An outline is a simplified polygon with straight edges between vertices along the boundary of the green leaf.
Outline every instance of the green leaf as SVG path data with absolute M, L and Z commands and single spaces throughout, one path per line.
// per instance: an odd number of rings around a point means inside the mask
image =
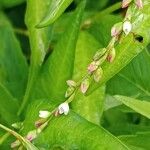
M 150 141 L 149 143 L 150 136 L 150 132 L 145 132 L 141 133 L 138 133 L 134 135 L 125 135 L 119 136 L 119 139 L 125 143 L 133 150 L 148 150 L 150 147 Z
M 22 53 L 20 45 L 16 38 L 11 25 L 9 21 L 3 13 L 0 13 L 0 18 L 1 22 L 0 27 L 0 67 L 0 83 L 4 85 L 9 91 L 13 96 L 19 99 L 23 97 L 25 91 L 27 79 L 28 67 L 25 59 Z
M 57 44 L 53 52 L 45 63 L 42 69 L 42 71 L 39 77 L 39 82 L 37 83 L 37 87 L 33 97 L 40 98 L 48 98 L 52 101 L 56 103 L 60 103 L 60 102 L 64 101 L 64 97 L 67 86 L 66 82 L 67 80 L 72 78 L 73 69 L 75 53 L 76 44 L 80 27 L 81 20 L 82 18 L 85 5 L 85 1 L 83 1 L 79 6 L 76 11 L 73 15 L 71 19 L 68 27 Z
M 73 0 L 50 0 L 52 1 L 50 6 L 49 8 L 49 12 L 48 10 L 47 14 L 40 23 L 37 27 L 42 27 L 47 26 L 53 23 L 65 10 L 71 3 Z
M 116 149 L 123 150 L 127 150 L 128 148 L 115 137 L 101 127 L 99 127 L 91 123 L 79 116 L 75 113 L 71 111 L 70 111 L 68 115 L 66 116 L 62 116 L 53 118 L 50 122 L 48 126 L 39 136 L 34 142 L 36 146 L 40 149 L 40 148 L 49 149 L 59 148 L 66 149 L 79 149 L 102 150 L 107 149 L 112 150 Z M 27 112 L 27 116 L 24 123 L 24 133 L 26 133 L 30 130 L 32 130 L 34 123 L 37 119 L 39 110 L 44 110 L 49 107 L 51 107 L 50 104 L 45 101 L 40 100 L 30 105 L 30 107 Z
M 114 98 L 120 101 L 126 105 L 127 106 L 131 108 L 137 112 L 145 116 L 150 119 L 150 112 L 149 108 L 150 106 L 150 102 L 146 101 L 143 101 L 128 97 L 119 95 L 113 96 L 116 97 Z
M 1 0 L 0 3 L 0 8 L 3 7 L 12 7 L 20 4 L 24 2 L 26 0 Z
M 1 120 L 9 125 L 10 125 L 15 122 L 18 121 L 18 117 L 16 116 L 18 108 L 19 108 L 19 105 L 16 99 L 15 100 L 12 96 L 3 85 L 0 84 L 0 120 Z
M 103 67 L 102 67 L 104 71 L 104 75 L 102 80 L 100 84 L 93 83 L 90 89 L 89 90 L 88 94 L 90 93 L 100 86 L 105 83 L 116 74 L 123 68 L 135 57 L 148 45 L 149 41 L 149 34 L 150 24 L 149 19 L 150 21 L 149 9 L 148 9 L 150 5 L 149 3 L 145 4 L 143 10 L 139 11 L 136 6 L 133 7 L 135 7 L 132 15 L 134 19 L 133 20 L 133 31 L 137 30 L 136 31 L 135 34 L 142 37 L 143 41 L 139 41 L 137 37 L 130 34 L 122 39 L 120 43 L 116 46 L 116 57 L 115 61 L 111 64 L 107 63 L 105 63 Z M 142 19 L 137 17 L 134 17 L 138 15 L 142 15 Z M 141 29 L 142 27 L 142 31 L 141 33 Z
M 105 90 L 104 86 L 102 87 L 87 97 L 85 96 L 79 91 L 75 98 L 71 104 L 73 110 L 89 121 L 90 121 L 99 125 L 100 124 L 100 120 L 103 110 L 104 96 Z M 94 37 L 87 32 L 81 32 L 78 40 L 76 48 L 76 52 L 74 66 L 74 72 L 73 79 L 76 81 L 80 81 L 82 78 L 84 74 L 86 74 L 87 69 L 86 69 L 88 65 L 91 61 L 91 59 L 94 54 L 99 47 L 101 47 L 99 43 L 94 39 Z
M 23 102 L 18 113 L 19 115 L 23 111 L 27 103 L 30 98 L 30 94 L 31 94 L 35 84 L 39 70 L 40 69 L 43 62 L 48 49 L 51 38 L 52 35 L 51 30 L 52 27 L 42 28 L 44 29 L 39 29 L 35 28 L 36 25 L 44 15 L 48 8 L 50 4 L 50 1 L 43 2 L 43 0 L 27 0 L 27 9 L 26 13 L 25 20 L 29 33 L 30 46 L 31 50 L 30 66 L 28 82 L 26 91 L 25 96 L 23 100 Z
M 150 74 L 150 58 L 146 51 L 144 51 L 138 56 L 118 74 L 111 79 L 107 84 L 107 93 L 114 95 L 124 95 L 133 97 L 141 99 L 145 99 L 149 100 L 150 98 L 150 85 L 149 78 L 148 74 Z

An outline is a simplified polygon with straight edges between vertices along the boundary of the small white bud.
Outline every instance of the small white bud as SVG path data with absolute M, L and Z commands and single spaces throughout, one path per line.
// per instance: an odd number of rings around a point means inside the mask
M 99 82 L 101 80 L 103 73 L 103 71 L 101 67 L 99 68 L 98 68 L 94 74 L 94 78 L 95 82 Z
M 51 114 L 51 112 L 42 110 L 40 110 L 39 113 L 39 117 L 42 118 L 48 118 Z
M 11 148 L 13 149 L 21 145 L 21 142 L 18 140 L 17 140 L 12 143 L 11 144 Z
M 132 29 L 132 25 L 130 21 L 125 21 L 123 24 L 123 30 L 126 35 L 128 35 L 131 31 Z
M 69 112 L 69 106 L 67 102 L 63 102 L 65 103 L 60 104 L 58 107 L 59 114 L 63 114 L 63 112 L 66 116 Z
M 76 87 L 76 82 L 72 80 L 68 80 L 66 81 L 68 86 L 71 87 Z

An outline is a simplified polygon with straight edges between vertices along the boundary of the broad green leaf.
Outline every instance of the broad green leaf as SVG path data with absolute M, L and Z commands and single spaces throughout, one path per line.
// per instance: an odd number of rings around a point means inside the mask
M 18 121 L 18 117 L 16 116 L 18 108 L 19 108 L 19 105 L 16 99 L 15 100 L 12 96 L 2 84 L 0 84 L 0 122 L 4 122 L 9 125 L 10 125 L 15 122 Z
M 30 95 L 31 93 L 37 78 L 36 79 L 39 69 L 40 69 L 45 57 L 47 51 L 49 47 L 49 45 L 51 38 L 52 33 L 51 32 L 51 28 L 53 27 L 42 28 L 44 29 L 38 29 L 35 27 L 36 25 L 41 19 L 44 15 L 48 8 L 50 4 L 50 1 L 43 2 L 43 0 L 27 0 L 27 9 L 26 13 L 25 20 L 29 33 L 30 46 L 31 50 L 30 66 L 28 82 L 26 91 L 24 99 L 22 104 L 18 113 L 19 114 L 22 112 L 26 105 L 30 97 Z
M 103 111 L 104 95 L 105 90 L 104 86 L 97 90 L 89 96 L 87 97 L 85 96 L 79 91 L 75 98 L 71 104 L 73 110 L 89 121 L 90 121 L 99 125 L 100 123 L 100 119 Z M 80 81 L 82 78 L 84 74 L 86 74 L 87 69 L 86 69 L 88 65 L 91 61 L 91 59 L 95 52 L 99 47 L 101 47 L 99 43 L 94 39 L 94 37 L 87 32 L 81 32 L 77 43 L 76 50 L 75 60 L 74 67 L 74 72 L 73 79 L 76 81 Z
M 17 40 L 13 31 L 13 29 L 9 21 L 3 13 L 1 11 L 0 16 L 0 83 L 4 85 L 9 91 L 13 96 L 19 99 L 23 97 L 25 91 L 27 78 L 28 68 L 26 61 L 21 51 L 21 48 L 19 43 Z
M 119 95 L 113 96 L 116 97 L 114 98 L 122 102 L 126 105 L 134 110 L 139 113 L 145 116 L 150 119 L 150 112 L 149 108 L 150 106 L 150 102 L 146 101 L 143 101 L 128 97 Z
M 107 63 L 105 63 L 103 67 L 104 73 L 103 79 L 102 80 L 99 84 L 93 83 L 88 93 L 91 93 L 92 91 L 100 86 L 106 82 L 116 74 L 123 68 L 136 56 L 148 45 L 149 41 L 149 34 L 150 24 L 149 20 L 150 16 L 149 9 L 150 3 L 146 3 L 143 9 L 139 11 L 135 5 L 134 8 L 135 6 L 132 16 L 133 14 L 133 32 L 139 36 L 141 36 L 140 38 L 144 40 L 143 41 L 139 41 L 139 38 L 137 39 L 138 38 L 132 35 L 134 34 L 130 34 L 122 39 L 122 41 L 116 46 L 116 50 L 117 52 L 115 61 L 111 64 Z M 138 15 L 142 15 L 142 18 L 136 17 L 134 17 Z M 142 27 L 142 31 L 141 29 Z
M 138 56 L 118 74 L 115 76 L 108 82 L 107 87 L 107 93 L 114 95 L 117 95 L 115 94 L 130 96 L 141 99 L 150 99 L 150 85 L 149 78 L 148 74 L 150 74 L 150 58 L 146 52 L 147 51 L 144 51 Z
M 12 7 L 20 4 L 24 2 L 26 0 L 0 0 L 0 8 L 3 7 Z
M 76 44 L 80 27 L 81 19 L 83 15 L 83 11 L 85 6 L 85 1 L 83 1 L 79 6 L 76 11 L 70 19 L 71 19 L 69 25 L 64 33 L 61 37 L 60 41 L 57 44 L 54 50 L 44 65 L 41 73 L 39 76 L 40 80 L 37 84 L 36 90 L 34 94 L 34 97 L 39 98 L 49 98 L 51 102 L 52 101 L 56 103 L 60 103 L 60 102 L 64 101 L 64 97 L 67 86 L 66 82 L 67 80 L 72 78 L 73 69 L 75 53 Z
M 75 113 L 71 111 L 70 111 L 68 115 L 66 116 L 61 115 L 63 116 L 53 118 L 50 122 L 48 126 L 39 136 L 34 142 L 36 146 L 40 149 L 40 148 L 44 148 L 45 150 L 57 148 L 68 149 L 79 149 L 102 150 L 107 149 L 112 150 L 116 149 L 123 150 L 127 150 L 128 148 L 115 137 L 101 127 L 99 127 L 91 123 L 79 116 Z M 27 112 L 27 116 L 24 123 L 25 128 L 24 129 L 24 133 L 27 133 L 30 128 L 31 131 L 34 124 L 34 123 L 37 119 L 39 110 L 44 110 L 49 107 L 50 107 L 48 103 L 44 103 L 40 100 L 31 105 Z
M 53 23 L 65 10 L 71 3 L 73 0 L 52 0 L 51 4 L 49 8 L 49 10 L 44 18 L 40 23 L 39 25 L 38 23 L 38 27 L 42 27 L 47 26 Z
M 150 141 L 149 143 L 150 136 L 150 132 L 145 132 L 141 133 L 138 133 L 134 135 L 125 135 L 119 136 L 119 139 L 125 143 L 133 150 L 148 150 L 150 147 Z

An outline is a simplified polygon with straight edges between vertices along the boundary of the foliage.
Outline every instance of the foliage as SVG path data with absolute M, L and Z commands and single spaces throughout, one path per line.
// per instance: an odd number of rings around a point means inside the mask
M 149 82 L 150 62 L 150 52 L 149 48 L 150 38 L 150 0 L 126 0 L 127 4 L 123 0 L 122 7 L 129 7 L 121 10 L 121 3 L 105 0 L 94 1 L 86 0 L 49 0 L 45 1 L 41 0 L 0 0 L 0 7 L 1 10 L 0 15 L 0 149 L 8 150 L 13 148 L 21 150 L 25 149 L 30 150 L 64 150 L 86 149 L 89 150 L 103 150 L 107 149 L 112 150 L 148 150 L 150 146 L 149 144 L 150 132 L 150 112 L 149 108 L 150 102 L 150 86 Z M 17 15 L 26 17 L 16 18 Z M 39 111 L 42 118 L 39 118 Z M 124 23 L 128 24 L 127 28 Z

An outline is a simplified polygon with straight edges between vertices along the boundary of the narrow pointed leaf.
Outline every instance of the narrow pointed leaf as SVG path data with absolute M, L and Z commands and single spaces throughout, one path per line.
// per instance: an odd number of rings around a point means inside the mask
M 37 83 L 37 88 L 34 94 L 35 94 L 34 97 L 41 98 L 49 98 L 51 101 L 60 102 L 64 101 L 65 95 L 66 89 L 67 91 L 67 86 L 66 81 L 72 78 L 73 69 L 75 53 L 76 44 L 80 27 L 81 19 L 82 18 L 85 5 L 85 1 L 82 1 L 77 9 L 71 18 L 70 23 L 69 23 L 67 28 L 63 35 L 62 35 L 55 48 L 54 49 L 53 53 L 52 53 L 43 67 L 42 72 L 39 77 L 40 79 L 39 83 Z
M 53 23 L 65 10 L 71 3 L 73 0 L 52 0 L 51 4 L 49 8 L 49 10 L 44 18 L 40 23 L 40 24 L 37 25 L 37 27 L 42 27 L 47 26 Z
M 0 15 L 0 21 L 1 19 L 0 28 L 0 83 L 4 85 L 9 91 L 13 96 L 19 99 L 23 97 L 25 90 L 27 78 L 28 68 L 25 58 L 22 53 L 20 45 L 16 38 L 11 25 L 7 17 L 1 12 Z
M 138 113 L 140 113 L 140 114 L 145 116 L 150 119 L 150 108 L 149 110 L 150 106 L 150 102 L 146 101 L 143 101 L 128 97 L 119 95 L 113 97 L 116 97 L 114 98 L 120 101 L 127 106 L 134 110 Z

